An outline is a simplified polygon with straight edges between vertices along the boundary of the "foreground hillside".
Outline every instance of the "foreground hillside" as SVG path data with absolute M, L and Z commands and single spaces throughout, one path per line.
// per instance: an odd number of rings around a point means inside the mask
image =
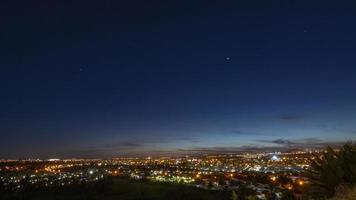
M 338 196 L 331 199 L 332 200 L 356 200 L 356 188 L 352 189 L 354 190 L 350 190 L 350 191 L 343 194 L 338 195 Z
M 36 188 L 28 188 L 24 191 L 20 192 L 0 192 L 0 200 L 15 200 L 19 199 L 24 200 L 49 200 L 53 199 L 70 200 L 79 200 L 83 199 L 90 200 L 118 200 L 116 199 L 125 200 L 138 200 L 136 199 L 149 200 L 153 199 L 158 200 L 170 199 L 173 200 L 197 200 L 220 200 L 229 199 L 226 193 L 221 191 L 212 191 L 204 190 L 189 186 L 171 184 L 167 184 L 137 181 L 125 179 L 116 178 L 91 185 L 81 185 L 50 188 L 45 190 Z

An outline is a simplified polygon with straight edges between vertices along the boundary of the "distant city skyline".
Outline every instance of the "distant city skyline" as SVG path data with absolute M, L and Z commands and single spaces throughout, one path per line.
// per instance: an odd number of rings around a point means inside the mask
M 105 4 L 94 1 L 25 3 L 20 6 L 14 2 L 0 3 L 0 92 L 0 158 L 102 158 L 126 156 L 167 155 L 186 154 L 198 152 L 228 152 L 264 150 L 284 150 L 300 148 L 314 148 L 356 140 L 356 25 L 356 5 L 351 1 L 338 2 L 336 7 L 333 2 L 303 1 L 230 1 L 218 2 L 208 1 L 132 2 L 114 1 Z

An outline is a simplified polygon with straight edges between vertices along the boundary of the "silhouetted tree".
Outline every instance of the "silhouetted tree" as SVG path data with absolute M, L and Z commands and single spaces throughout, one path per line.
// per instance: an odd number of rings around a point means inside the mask
M 254 196 L 250 196 L 246 199 L 249 200 L 258 200 L 258 198 L 255 194 Z
M 346 144 L 338 151 L 333 150 L 331 147 L 328 147 L 321 157 L 318 157 L 311 161 L 311 168 L 308 172 L 308 177 L 312 183 L 312 187 L 311 191 L 314 196 L 319 196 L 329 197 L 333 196 L 339 187 L 346 186 L 346 187 L 354 185 L 356 182 L 356 145 L 351 143 Z
M 241 184 L 238 189 L 237 192 L 239 199 L 247 199 L 247 197 L 255 195 L 255 191 L 252 189 L 246 186 L 246 184 Z
M 238 200 L 238 198 L 236 193 L 233 189 L 231 192 L 230 200 Z
M 282 195 L 282 199 L 285 200 L 295 200 L 296 199 L 291 191 L 287 190 L 285 191 L 283 191 Z

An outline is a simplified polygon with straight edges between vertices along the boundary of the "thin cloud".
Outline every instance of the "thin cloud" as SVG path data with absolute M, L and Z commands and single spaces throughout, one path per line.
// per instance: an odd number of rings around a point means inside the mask
M 235 146 L 225 147 L 210 147 L 212 148 L 206 147 L 207 148 L 201 147 L 195 147 L 183 149 L 177 149 L 177 152 L 184 152 L 188 154 L 200 154 L 204 153 L 208 154 L 223 153 L 234 153 L 253 152 L 267 152 L 282 151 L 286 151 L 287 149 L 283 147 L 276 147 L 278 146 L 272 147 L 258 146 L 248 145 L 244 145 L 246 146 L 233 147 Z
M 336 142 L 326 142 L 316 138 L 304 138 L 306 139 L 294 140 L 279 139 L 273 140 L 258 140 L 262 143 L 272 144 L 276 145 L 272 146 L 264 144 L 256 145 L 232 146 L 227 146 L 229 147 L 224 146 L 218 147 L 220 146 L 212 147 L 199 147 L 183 148 L 175 150 L 178 152 L 184 152 L 188 154 L 198 154 L 205 153 L 209 154 L 218 153 L 232 153 L 255 152 L 272 152 L 279 151 L 286 152 L 295 150 L 299 150 L 307 148 L 323 148 L 329 146 L 335 147 L 340 146 L 346 142 L 344 141 Z M 308 143 L 302 143 L 310 141 Z
M 282 139 L 284 138 L 278 138 L 280 139 L 270 140 L 256 140 L 257 142 L 264 143 L 268 143 L 282 145 L 292 145 L 297 144 L 297 143 L 290 140 Z
M 324 141 L 319 138 L 306 138 L 291 140 L 286 139 L 282 138 L 277 138 L 279 139 L 271 140 L 255 140 L 260 143 L 272 144 L 280 146 L 280 147 L 288 149 L 289 148 L 295 148 L 299 149 L 308 148 L 319 148 L 327 146 L 338 146 L 343 143 L 345 143 L 345 141 Z
M 235 130 L 229 133 L 232 133 L 230 134 L 243 135 L 257 135 L 261 136 L 268 135 L 270 134 L 267 134 L 259 132 L 248 131 L 242 130 Z
M 146 151 L 152 152 L 156 149 L 161 145 L 164 144 L 168 145 L 174 143 L 182 141 L 188 141 L 191 143 L 197 143 L 201 142 L 197 139 L 192 137 L 152 137 L 150 138 L 133 138 L 120 141 L 103 144 L 99 144 L 91 146 L 83 147 L 68 150 L 65 152 L 70 152 L 74 154 L 93 155 L 99 154 L 114 155 L 119 154 L 124 152 L 127 153 L 134 153 L 139 154 Z
M 293 114 L 284 114 L 277 116 L 277 119 L 281 121 L 290 122 L 297 122 L 302 120 L 303 118 L 302 116 Z
M 356 135 L 356 129 L 348 128 L 342 128 L 334 127 L 330 127 L 327 125 L 322 125 L 321 128 L 324 132 L 329 133 L 340 133 L 352 135 Z

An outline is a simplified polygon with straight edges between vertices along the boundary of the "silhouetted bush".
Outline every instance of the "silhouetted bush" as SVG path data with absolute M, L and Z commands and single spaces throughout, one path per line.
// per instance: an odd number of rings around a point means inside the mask
M 356 144 L 349 143 L 346 144 L 338 151 L 333 150 L 331 147 L 328 147 L 321 157 L 318 157 L 311 161 L 311 170 L 308 171 L 308 176 L 312 184 L 310 192 L 311 192 L 312 196 L 321 198 L 326 197 L 332 197 L 336 192 L 339 188 L 347 187 L 348 188 L 353 186 L 356 182 Z

